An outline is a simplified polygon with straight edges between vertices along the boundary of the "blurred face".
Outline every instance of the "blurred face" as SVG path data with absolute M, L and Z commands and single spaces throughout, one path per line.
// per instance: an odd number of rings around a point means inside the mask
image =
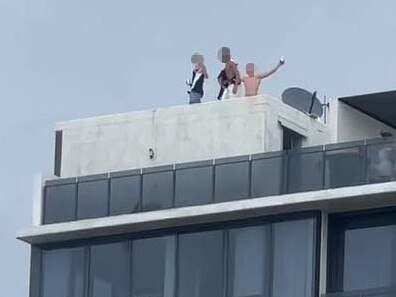
M 197 65 L 202 64 L 204 63 L 204 59 L 203 55 L 196 53 L 192 55 L 191 60 L 192 64 L 193 64 Z
M 255 65 L 252 63 L 250 63 L 246 65 L 246 72 L 248 76 L 254 76 L 255 72 Z
M 223 63 L 228 63 L 230 61 L 231 57 L 230 49 L 226 47 L 222 47 L 218 52 L 218 59 Z
M 227 54 L 224 54 L 222 57 L 222 62 L 224 63 L 228 63 L 231 59 L 231 55 Z

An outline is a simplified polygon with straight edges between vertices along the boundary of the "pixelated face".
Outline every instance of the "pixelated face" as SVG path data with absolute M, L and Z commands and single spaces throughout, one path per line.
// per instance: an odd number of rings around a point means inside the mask
M 200 64 L 204 63 L 204 57 L 203 55 L 198 53 L 194 53 L 191 58 L 191 62 L 194 64 Z
M 227 47 L 224 47 L 220 48 L 217 55 L 219 60 L 223 63 L 228 63 L 231 59 L 231 53 L 229 48 Z
M 254 76 L 255 72 L 255 65 L 252 63 L 248 63 L 246 66 L 246 73 L 250 76 Z

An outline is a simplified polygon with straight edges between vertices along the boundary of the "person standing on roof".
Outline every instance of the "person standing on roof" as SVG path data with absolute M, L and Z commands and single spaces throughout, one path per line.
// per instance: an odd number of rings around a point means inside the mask
M 255 74 L 255 65 L 252 63 L 248 63 L 246 66 L 246 76 L 244 76 L 240 81 L 244 82 L 245 88 L 245 96 L 249 97 L 250 96 L 256 96 L 258 93 L 260 85 L 262 79 L 266 78 L 277 72 L 280 68 L 282 66 L 286 63 L 285 62 L 283 56 L 279 61 L 276 67 L 274 67 L 271 71 L 259 74 Z
M 218 57 L 221 62 L 225 64 L 225 68 L 224 68 L 226 80 L 228 86 L 225 88 L 224 93 L 222 99 L 228 99 L 238 97 L 240 97 L 240 87 L 241 81 L 239 72 L 238 67 L 238 63 L 232 59 L 230 49 L 226 47 L 222 47 L 218 52 Z
M 204 56 L 200 54 L 193 54 L 191 61 L 194 65 L 194 68 L 192 74 L 192 79 L 190 83 L 189 82 L 190 90 L 188 91 L 189 95 L 189 102 L 190 104 L 201 103 L 201 100 L 204 94 L 203 85 L 204 87 L 204 80 L 209 78 L 206 67 L 204 64 Z
M 217 78 L 218 82 L 220 86 L 220 90 L 218 95 L 217 100 L 222 100 L 223 94 L 224 96 L 225 89 L 227 89 L 229 85 L 227 77 L 225 71 L 225 69 L 222 69 Z

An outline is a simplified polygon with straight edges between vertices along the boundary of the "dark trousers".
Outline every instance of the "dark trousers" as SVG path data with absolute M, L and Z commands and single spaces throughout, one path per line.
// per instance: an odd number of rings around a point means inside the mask
M 223 96 L 225 89 L 226 88 L 221 87 L 219 93 L 219 94 L 217 98 L 219 100 L 221 100 Z

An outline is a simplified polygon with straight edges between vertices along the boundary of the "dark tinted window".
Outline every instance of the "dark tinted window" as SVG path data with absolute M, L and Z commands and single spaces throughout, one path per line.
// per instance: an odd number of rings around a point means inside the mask
M 93 218 L 102 217 L 106 216 L 108 212 L 108 201 L 109 197 L 108 188 L 108 179 L 102 180 L 86 182 L 80 182 L 78 185 L 78 218 L 81 219 Z
M 80 297 L 84 297 L 85 275 L 85 253 L 83 248 L 69 248 L 71 249 L 47 250 L 43 250 L 42 255 L 42 297 L 67 296 Z
M 130 272 L 129 243 L 127 242 L 120 243 L 117 243 L 101 245 L 96 245 L 91 248 L 90 286 L 90 292 L 92 297 L 119 297 L 128 296 L 130 283 Z
M 179 240 L 179 256 L 178 263 L 179 267 L 178 276 L 178 297 L 192 297 L 223 296 L 223 231 L 211 231 L 202 233 L 186 234 L 180 235 Z
M 221 164 L 216 165 L 215 188 L 215 200 L 218 202 L 235 200 L 247 198 L 249 197 L 249 162 L 240 162 L 236 163 Z
M 290 193 L 297 192 L 314 190 L 323 189 L 323 179 L 324 169 L 323 162 L 323 152 L 311 152 L 309 153 L 294 153 L 289 155 L 288 184 L 288 189 Z
M 130 176 L 115 178 L 111 178 L 110 195 L 110 215 L 116 215 L 130 213 L 138 211 L 140 206 L 140 200 L 141 178 L 139 174 L 134 176 Z
M 365 155 L 363 145 L 358 147 L 334 150 L 330 150 L 326 151 L 326 179 L 325 183 L 327 188 L 330 188 L 346 186 L 351 186 L 361 184 L 365 182 Z
M 252 161 L 252 197 L 259 197 L 273 195 L 282 194 L 283 190 L 283 186 L 284 174 L 283 176 L 284 161 L 283 157 L 276 157 L 270 158 L 256 160 Z
M 168 237 L 153 238 L 137 240 L 133 241 L 132 276 L 132 296 L 135 297 L 157 296 L 170 297 L 174 297 L 175 259 L 175 254 L 176 250 L 175 245 L 176 239 L 173 235 Z
M 232 230 L 229 232 L 228 275 L 228 296 L 237 297 L 260 296 L 264 297 L 269 296 L 270 290 L 271 236 L 271 228 L 269 224 L 268 226 L 250 227 Z
M 386 287 L 396 285 L 396 225 L 383 226 L 367 228 L 346 230 L 345 234 L 344 253 L 344 291 L 350 291 Z
M 45 225 L 46 224 L 69 221 L 75 219 L 76 215 L 76 184 L 68 184 L 64 185 L 59 185 L 49 186 L 45 188 L 45 198 L 44 221 Z
M 314 247 L 315 243 L 315 224 L 311 218 L 306 220 L 292 221 L 277 223 L 273 224 L 273 247 L 274 251 L 273 262 L 273 297 L 282 297 L 286 296 L 301 297 L 309 297 L 314 296 L 314 267 L 315 251 Z
M 54 168 L 54 175 L 59 177 L 61 176 L 61 172 L 62 150 L 62 144 L 63 134 L 62 130 L 58 130 L 57 132 L 56 130 L 55 143 L 55 149 Z
M 370 183 L 379 182 L 384 182 L 391 181 L 396 179 L 396 143 L 390 143 L 386 144 L 367 145 L 367 150 L 368 179 Z
M 205 167 L 185 169 L 180 169 L 176 171 L 176 206 L 186 206 L 207 204 L 212 201 L 213 183 L 213 167 Z
M 146 211 L 164 209 L 169 208 L 173 206 L 173 171 L 166 171 L 164 172 L 149 173 L 143 175 L 143 210 Z
M 285 127 L 282 127 L 283 131 L 283 150 L 288 150 L 297 149 L 301 148 L 301 147 L 303 136 L 294 131 L 289 129 Z

